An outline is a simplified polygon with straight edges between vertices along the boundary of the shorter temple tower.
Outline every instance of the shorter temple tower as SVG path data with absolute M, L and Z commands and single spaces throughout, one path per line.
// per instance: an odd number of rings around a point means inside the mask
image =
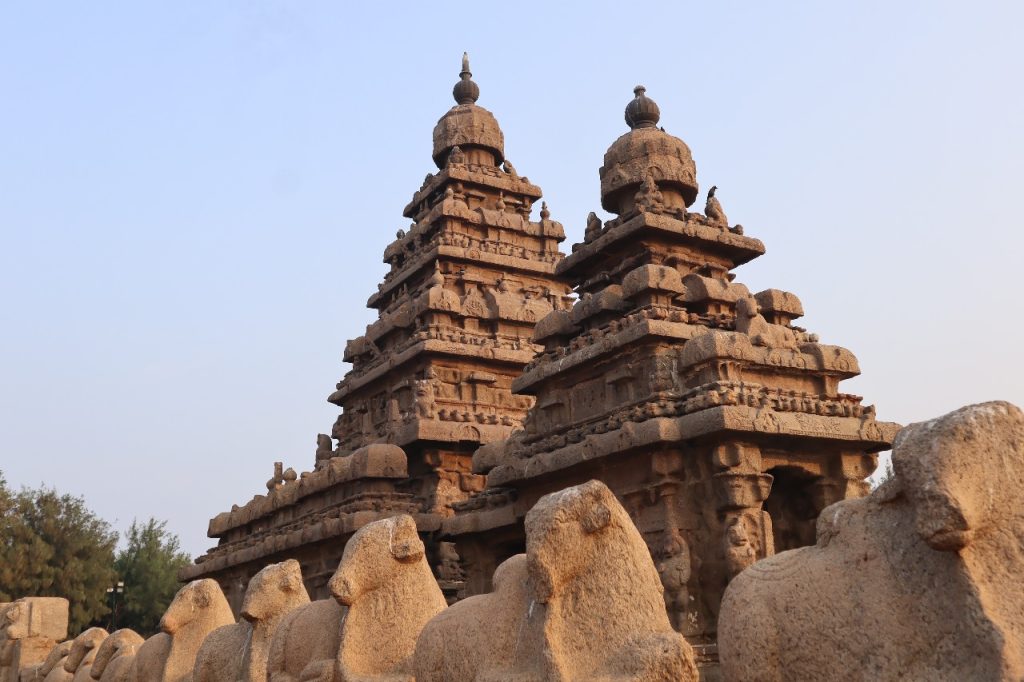
M 523 517 L 542 495 L 596 477 L 614 490 L 643 534 L 658 565 L 672 622 L 713 665 L 716 616 L 723 591 L 730 578 L 766 554 L 814 543 L 816 517 L 828 504 L 867 493 L 865 479 L 876 467 L 878 451 L 889 448 L 898 425 L 876 421 L 873 407 L 862 406 L 860 397 L 839 392 L 839 381 L 859 374 L 856 357 L 841 347 L 821 344 L 816 336 L 792 324 L 804 312 L 796 295 L 772 289 L 753 294 L 730 271 L 764 253 L 763 244 L 729 223 L 712 187 L 704 215 L 688 210 L 698 197 L 695 165 L 687 144 L 657 128 L 660 110 L 639 85 L 625 111 L 629 130 L 608 148 L 600 171 L 602 207 L 617 216 L 605 224 L 591 213 L 582 242 L 555 272 L 573 283 L 580 297 L 571 310 L 555 310 L 537 324 L 533 339 L 545 349 L 513 384 L 513 391 L 537 398 L 523 428 L 505 441 L 483 446 L 474 456 L 474 472 L 488 475 L 488 490 L 456 506 L 460 514 L 443 522 L 442 536 L 454 541 L 466 573 L 463 595 L 485 592 L 497 563 L 524 549 Z
M 537 221 L 530 219 L 541 192 L 504 157 L 504 136 L 493 114 L 476 104 L 480 92 L 464 56 L 460 78 L 452 91 L 457 104 L 441 117 L 433 131 L 433 160 L 439 170 L 429 173 L 403 213 L 412 222 L 383 251 L 390 270 L 367 303 L 379 313 L 362 336 L 348 342 L 343 359 L 353 365 L 328 399 L 343 409 L 329 436 L 320 434 L 313 471 L 300 474 L 277 467 L 267 493 L 210 520 L 209 535 L 220 544 L 183 571 L 182 578 L 214 577 L 221 583 L 237 613 L 247 580 L 265 565 L 292 557 L 300 561 L 308 590 L 315 599 L 329 596 L 325 584 L 338 564 L 348 538 L 365 523 L 397 513 L 411 513 L 425 537 L 443 587 L 453 597 L 462 576 L 448 546 L 433 544 L 431 536 L 454 511 L 453 505 L 484 489 L 485 476 L 471 472 L 472 454 L 480 445 L 503 440 L 522 425 L 533 397 L 512 393 L 512 383 L 542 347 L 531 342 L 536 321 L 571 307 L 570 287 L 554 275 L 565 233 L 542 203 Z

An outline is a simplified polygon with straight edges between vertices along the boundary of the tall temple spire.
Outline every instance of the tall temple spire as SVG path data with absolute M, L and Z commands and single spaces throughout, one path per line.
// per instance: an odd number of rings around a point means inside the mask
M 457 554 L 466 559 L 465 595 L 486 592 L 495 563 L 525 547 L 524 517 L 531 504 L 554 489 L 593 478 L 602 480 L 624 503 L 658 563 L 672 624 L 698 646 L 704 664 L 714 664 L 715 622 L 725 586 L 734 575 L 768 554 L 814 543 L 816 518 L 828 504 L 868 492 L 863 479 L 875 468 L 877 452 L 889 447 L 899 426 L 875 420 L 875 409 L 839 389 L 840 382 L 859 373 L 856 358 L 847 349 L 818 343 L 818 337 L 791 323 L 804 313 L 797 295 L 774 288 L 754 293 L 734 279 L 733 269 L 765 253 L 763 244 L 729 223 L 711 196 L 709 216 L 688 210 L 698 195 L 696 168 L 688 144 L 658 128 L 659 108 L 638 85 L 624 113 L 629 129 L 608 147 L 600 173 L 602 206 L 616 216 L 605 223 L 592 212 L 583 239 L 555 268 L 555 275 L 574 285 L 579 296 L 571 310 L 554 310 L 536 324 L 533 340 L 545 348 L 511 385 L 512 395 L 536 398 L 522 426 L 505 441 L 485 444 L 473 456 L 473 472 L 486 475 L 488 489 L 442 522 L 441 539 L 455 542 Z
M 474 104 L 479 97 L 480 91 L 478 86 L 472 79 L 472 74 L 470 70 L 468 53 L 464 52 L 462 59 L 462 69 L 460 73 L 460 79 L 453 88 L 453 96 L 458 105 Z

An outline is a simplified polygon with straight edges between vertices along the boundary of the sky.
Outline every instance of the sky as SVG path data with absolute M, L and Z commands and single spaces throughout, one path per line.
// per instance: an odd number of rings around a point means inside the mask
M 41 2 L 0 4 L 0 470 L 12 487 L 47 485 L 78 496 L 122 532 L 134 519 L 163 518 L 193 556 L 215 543 L 205 536 L 209 518 L 264 491 L 275 460 L 305 471 L 313 466 L 316 433 L 329 431 L 338 411 L 325 400 L 345 371 L 342 348 L 374 318 L 364 304 L 385 272 L 381 253 L 399 228 L 409 228 L 400 212 L 431 170 L 431 128 L 450 105 L 463 51 L 469 51 L 480 104 L 495 113 L 505 133 L 507 158 L 544 191 L 553 217 L 566 227 L 565 251 L 582 238 L 587 212 L 600 211 L 598 169 L 607 146 L 626 130 L 622 112 L 638 82 L 661 107 L 661 125 L 692 148 L 702 192 L 714 183 L 730 220 L 765 242 L 768 254 L 736 271 L 752 292 L 772 287 L 797 293 L 807 313 L 799 324 L 858 355 L 863 375 L 841 385 L 877 407 L 879 419 L 907 423 L 934 417 L 966 404 L 1000 398 L 1024 405 L 1024 324 L 1018 302 L 1024 227 L 1019 200 L 1024 173 L 1023 2 L 568 3 L 181 2 Z

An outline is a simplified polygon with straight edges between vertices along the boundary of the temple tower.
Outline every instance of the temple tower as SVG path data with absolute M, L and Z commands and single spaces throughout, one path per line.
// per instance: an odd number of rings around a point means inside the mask
M 386 248 L 384 259 L 392 268 L 367 304 L 379 311 L 379 318 L 346 347 L 345 360 L 354 365 L 328 400 L 344 408 L 331 434 L 339 443 L 332 456 L 344 455 L 370 443 L 390 442 L 405 449 L 410 459 L 410 474 L 420 485 L 414 492 L 425 501 L 427 511 L 449 516 L 452 504 L 483 488 L 483 478 L 470 472 L 471 454 L 479 445 L 504 439 L 520 426 L 533 399 L 512 393 L 511 384 L 538 350 L 530 341 L 535 323 L 554 310 L 567 309 L 569 287 L 555 280 L 554 267 L 564 257 L 557 248 L 565 233 L 544 206 L 536 223 L 529 217 L 542 192 L 505 159 L 503 134 L 492 113 L 476 104 L 479 93 L 465 57 L 460 79 L 452 91 L 457 104 L 439 120 L 433 132 L 433 158 L 439 170 L 428 176 L 403 213 L 413 224 Z
M 328 399 L 343 409 L 329 436 L 320 435 L 312 473 L 278 472 L 268 484 L 270 492 L 211 520 L 209 535 L 221 543 L 183 572 L 183 578 L 215 577 L 223 584 L 235 609 L 249 578 L 267 563 L 296 557 L 313 597 L 327 597 L 325 583 L 337 565 L 348 536 L 367 522 L 398 512 L 412 513 L 425 537 L 439 528 L 442 519 L 453 514 L 453 505 L 484 489 L 485 476 L 471 472 L 471 455 L 480 445 L 502 440 L 521 427 L 534 398 L 512 393 L 512 383 L 542 347 L 531 342 L 536 321 L 571 307 L 570 287 L 554 275 L 565 233 L 542 203 L 537 221 L 530 218 L 542 192 L 505 159 L 503 134 L 493 114 L 475 103 L 480 93 L 464 56 L 460 79 L 452 90 L 456 103 L 438 122 L 433 131 L 433 160 L 439 170 L 429 173 L 403 213 L 412 223 L 385 248 L 384 259 L 391 268 L 367 304 L 379 314 L 363 335 L 348 342 L 343 359 L 353 365 Z M 428 542 L 443 586 L 452 594 L 460 578 L 458 566 L 446 558 L 447 548 Z
M 537 324 L 533 339 L 545 349 L 513 384 L 514 392 L 537 397 L 523 428 L 506 441 L 483 446 L 474 456 L 474 471 L 489 476 L 486 492 L 458 505 L 460 514 L 444 521 L 442 535 L 455 542 L 467 574 L 463 595 L 486 591 L 495 565 L 523 548 L 523 516 L 542 495 L 596 477 L 610 486 L 628 509 L 659 565 L 672 622 L 713 666 L 716 616 L 728 579 L 761 557 L 814 542 L 816 517 L 827 504 L 868 492 L 864 478 L 876 468 L 876 452 L 889 448 L 898 426 L 876 421 L 873 407 L 862 406 L 860 397 L 839 392 L 839 381 L 859 374 L 856 358 L 842 347 L 820 344 L 817 337 L 791 323 L 804 312 L 796 295 L 774 289 L 752 294 L 730 271 L 764 253 L 763 244 L 729 223 L 712 187 L 704 214 L 689 211 L 699 194 L 695 166 L 688 145 L 658 128 L 659 108 L 639 85 L 624 114 L 630 129 L 608 148 L 600 171 L 602 207 L 616 216 L 605 224 L 591 213 L 583 242 L 557 267 L 556 274 L 573 282 L 580 297 L 571 310 L 555 310 Z

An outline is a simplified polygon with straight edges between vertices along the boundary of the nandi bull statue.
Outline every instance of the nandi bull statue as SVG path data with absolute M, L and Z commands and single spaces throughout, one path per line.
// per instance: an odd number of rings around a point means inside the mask
M 64 671 L 71 676 L 67 678 L 73 682 L 90 682 L 92 678 L 90 673 L 94 660 L 101 645 L 108 637 L 108 633 L 105 629 L 98 627 L 92 627 L 85 630 L 74 639 L 69 653 L 63 664 Z
M 416 682 L 506 681 L 510 680 L 576 682 L 608 680 L 655 682 L 697 681 L 693 652 L 683 637 L 672 629 L 666 612 L 661 581 L 642 537 L 610 489 L 596 480 L 542 497 L 526 516 L 526 554 L 514 556 L 495 569 L 494 592 L 460 601 L 426 624 L 416 648 Z
M 319 682 L 350 682 L 372 680 L 412 682 L 412 656 L 417 638 L 426 622 L 446 607 L 446 602 L 431 572 L 413 519 L 405 514 L 369 523 L 357 531 L 347 543 L 339 567 L 328 584 L 334 599 L 318 600 L 293 610 L 282 620 L 273 637 L 268 664 L 268 682 L 292 682 L 312 680 Z
M 129 678 L 134 657 L 139 647 L 143 644 L 144 640 L 139 634 L 132 630 L 127 628 L 117 630 L 104 639 L 97 650 L 89 673 L 92 679 L 101 682 L 131 682 Z
M 234 619 L 227 601 L 217 582 L 211 579 L 203 579 L 189 583 L 180 589 L 165 612 L 160 622 L 161 632 L 146 640 L 135 655 L 131 682 L 191 682 L 193 668 L 200 648 L 207 636 L 219 627 L 233 623 Z
M 735 577 L 725 592 L 718 622 L 719 655 L 725 679 L 750 681 L 929 680 L 1024 680 L 1024 510 L 1020 496 L 1024 486 L 1024 412 L 1007 402 L 992 402 L 963 408 L 935 420 L 908 426 L 896 436 L 893 453 L 894 476 L 865 498 L 839 502 L 822 510 L 817 523 L 817 545 L 784 552 L 756 563 Z
M 286 614 L 310 601 L 302 580 L 300 565 L 294 559 L 264 567 L 250 581 L 243 600 L 240 622 L 215 629 L 206 639 L 199 651 L 194 668 L 192 682 L 267 682 L 267 661 L 271 640 L 276 629 Z

